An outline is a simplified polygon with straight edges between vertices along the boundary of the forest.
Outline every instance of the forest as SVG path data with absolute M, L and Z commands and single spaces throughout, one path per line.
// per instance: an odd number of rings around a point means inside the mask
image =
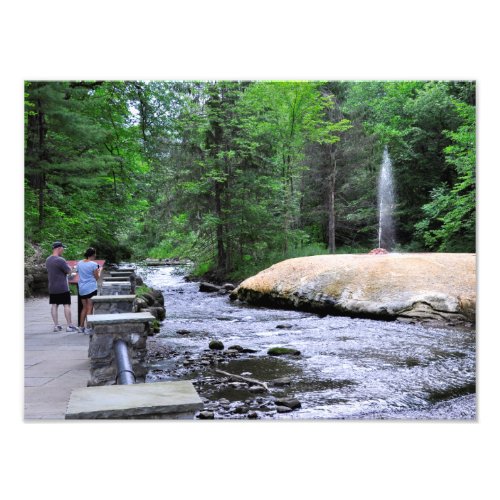
M 113 261 L 176 257 L 192 259 L 196 274 L 240 280 L 286 258 L 327 253 L 366 253 L 377 246 L 377 178 L 385 146 L 388 150 L 394 171 L 396 201 L 394 211 L 397 252 L 475 252 L 476 88 L 472 81 L 282 81 L 26 81 L 24 89 L 25 151 L 24 191 L 25 256 L 49 255 L 52 242 L 59 239 L 69 246 L 64 257 L 80 259 L 87 246 L 96 246 L 98 257 Z

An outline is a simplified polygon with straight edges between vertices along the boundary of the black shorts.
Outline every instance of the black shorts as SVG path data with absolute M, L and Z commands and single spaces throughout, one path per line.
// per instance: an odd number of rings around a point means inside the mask
M 71 303 L 71 296 L 69 291 L 66 292 L 53 294 L 49 294 L 49 304 L 68 305 L 72 304 Z
M 84 295 L 79 295 L 80 299 L 87 299 L 92 298 L 92 297 L 97 295 L 97 290 L 94 290 L 94 291 L 88 294 Z

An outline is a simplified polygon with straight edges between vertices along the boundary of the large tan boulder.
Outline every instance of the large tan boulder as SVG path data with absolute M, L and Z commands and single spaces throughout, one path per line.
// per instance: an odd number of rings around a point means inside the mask
M 322 255 L 285 260 L 247 279 L 232 293 L 232 297 L 254 304 L 279 307 L 288 307 L 325 313 L 380 318 L 412 318 L 454 321 L 474 321 L 476 301 L 476 254 L 425 253 L 403 254 L 394 253 L 383 255 Z

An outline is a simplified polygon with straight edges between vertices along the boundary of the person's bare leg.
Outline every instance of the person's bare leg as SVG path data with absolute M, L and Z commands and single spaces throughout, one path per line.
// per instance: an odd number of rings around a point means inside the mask
M 64 304 L 64 313 L 66 321 L 68 326 L 72 325 L 71 318 L 71 308 L 70 304 Z
M 80 327 L 83 329 L 85 326 L 85 322 L 87 314 L 87 305 L 89 301 L 89 299 L 82 299 L 84 298 L 81 299 L 82 303 L 82 308 L 80 318 Z
M 51 304 L 51 314 L 54 324 L 54 326 L 58 326 L 58 304 Z
M 92 315 L 93 311 L 93 303 L 92 298 L 89 298 L 87 301 L 87 316 L 90 315 Z

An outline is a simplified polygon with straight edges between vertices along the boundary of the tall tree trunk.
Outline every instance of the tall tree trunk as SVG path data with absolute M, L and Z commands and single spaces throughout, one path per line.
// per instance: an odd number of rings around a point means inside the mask
M 328 180 L 328 247 L 329 253 L 336 253 L 336 239 L 335 200 L 336 178 L 337 172 L 336 151 L 331 144 L 329 157 L 330 163 L 330 174 Z
M 230 221 L 228 217 L 225 217 L 224 220 L 224 227 L 223 227 L 225 239 L 225 273 L 227 273 L 231 270 L 232 262 L 232 246 L 230 238 L 231 236 Z M 224 191 L 224 204 L 226 211 L 226 213 L 231 214 L 231 197 L 230 190 L 229 179 L 231 179 L 231 166 L 226 156 L 225 158 L 224 163 L 225 168 L 226 180 L 223 187 Z
M 44 172 L 39 174 L 38 197 L 38 210 L 39 214 L 38 221 L 38 229 L 41 230 L 45 223 L 45 213 L 44 209 L 45 203 L 45 176 Z
M 217 270 L 225 272 L 226 270 L 226 251 L 224 243 L 224 231 L 222 207 L 223 184 L 220 182 L 215 182 L 215 210 L 218 221 L 216 232 L 217 246 Z
M 27 159 L 26 163 L 27 169 L 27 178 L 30 186 L 36 191 L 38 198 L 38 227 L 39 231 L 43 227 L 45 220 L 45 213 L 44 209 L 45 201 L 45 196 L 46 177 L 42 166 L 42 162 L 47 159 L 44 149 L 45 139 L 47 129 L 45 121 L 45 117 L 40 99 L 37 99 L 35 103 L 35 113 L 28 116 L 26 149 L 27 147 Z
M 282 157 L 283 162 L 282 169 L 283 195 L 283 234 L 284 238 L 283 245 L 283 251 L 285 255 L 288 251 L 288 242 L 289 220 L 290 202 L 289 198 L 288 173 L 288 168 L 285 156 L 283 152 Z

